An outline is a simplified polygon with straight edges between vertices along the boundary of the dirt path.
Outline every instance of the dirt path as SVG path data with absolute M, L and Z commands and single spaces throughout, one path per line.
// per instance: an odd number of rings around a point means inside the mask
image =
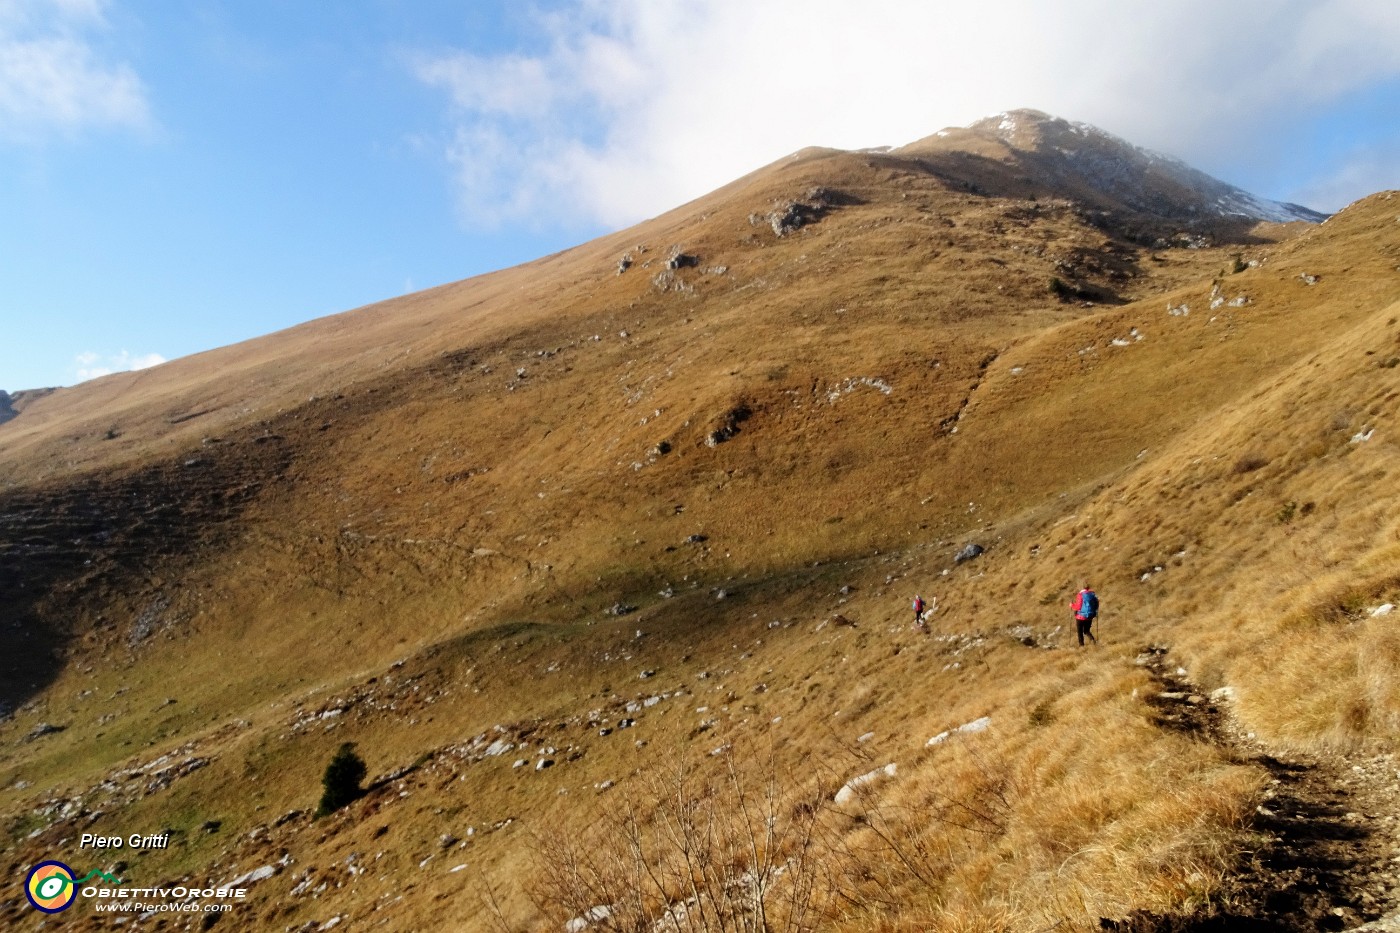
M 1164 648 L 1148 647 L 1138 659 L 1162 689 L 1151 701 L 1158 726 L 1191 734 L 1225 748 L 1241 762 L 1256 764 L 1272 774 L 1272 785 L 1257 810 L 1253 830 L 1254 849 L 1245 852 L 1239 871 L 1229 880 L 1212 915 L 1162 916 L 1139 913 L 1120 921 L 1103 920 L 1103 929 L 1134 933 L 1201 933 L 1219 931 L 1400 931 L 1400 761 L 1394 755 L 1314 756 L 1275 754 L 1236 728 L 1226 706 L 1228 696 L 1205 696 L 1169 658 Z

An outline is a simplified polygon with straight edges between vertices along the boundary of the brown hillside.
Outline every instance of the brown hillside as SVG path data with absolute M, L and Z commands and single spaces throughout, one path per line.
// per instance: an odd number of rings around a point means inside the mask
M 262 339 L 29 399 L 0 430 L 0 593 L 8 716 L 0 727 L 0 803 L 11 877 L 44 857 L 98 865 L 74 834 L 174 831 L 168 851 L 122 852 L 100 866 L 142 882 L 219 883 L 270 865 L 232 915 L 235 928 L 303 929 L 340 917 L 352 929 L 554 928 L 607 902 L 617 929 L 681 903 L 721 916 L 737 882 L 715 866 L 773 867 L 773 928 L 798 929 L 1095 929 L 1101 919 L 1250 910 L 1239 878 L 1270 776 L 1236 747 L 1160 726 L 1158 668 L 1134 662 L 1151 643 L 1203 694 L 1224 687 L 1221 715 L 1274 753 L 1391 755 L 1400 706 L 1393 617 L 1369 612 L 1400 595 L 1394 430 L 1400 354 L 1400 201 L 1379 193 L 1316 227 L 1164 215 L 1036 169 L 1016 147 L 966 131 L 889 153 L 804 150 L 662 217 L 534 263 L 303 325 Z M 625 875 L 619 844 L 631 839 L 668 865 L 666 800 L 703 800 L 710 786 L 729 822 L 773 788 L 771 817 L 792 831 L 759 844 L 741 831 L 706 853 L 701 894 Z M 341 741 L 356 741 L 370 768 L 372 791 L 339 814 L 312 820 L 322 769 Z M 1104 598 L 1101 649 L 1078 653 L 1064 607 L 1087 574 Z M 851 777 L 893 763 L 897 769 L 838 808 L 831 794 Z M 1394 907 L 1394 894 L 1315 903 L 1366 917 Z M 940 600 L 928 635 L 908 628 L 913 592 Z M 22 898 L 0 904 L 10 925 L 39 921 Z M 76 929 L 107 927 L 83 904 L 64 916 Z M 984 717 L 990 725 L 927 746 L 930 737 Z M 147 925 L 180 930 L 201 918 L 170 914 Z M 953 556 L 973 541 L 986 552 L 961 564 Z

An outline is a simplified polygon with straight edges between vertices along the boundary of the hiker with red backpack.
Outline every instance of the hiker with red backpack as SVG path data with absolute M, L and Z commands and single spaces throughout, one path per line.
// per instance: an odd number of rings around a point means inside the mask
M 917 628 L 922 625 L 925 608 L 925 604 L 921 595 L 916 594 L 913 600 L 912 606 L 914 613 L 914 624 Z
M 1071 607 L 1075 618 L 1079 646 L 1083 647 L 1086 634 L 1096 646 L 1098 642 L 1091 630 L 1092 623 L 1098 615 L 1099 605 L 1098 597 L 1091 588 L 1090 583 L 1086 581 L 1074 600 Z

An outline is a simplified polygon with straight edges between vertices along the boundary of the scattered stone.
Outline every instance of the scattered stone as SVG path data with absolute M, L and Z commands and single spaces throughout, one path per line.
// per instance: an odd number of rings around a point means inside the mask
M 699 266 L 700 260 L 698 256 L 682 252 L 679 247 L 675 247 L 666 262 L 666 269 L 672 271 L 678 270 L 683 268 Z
M 278 871 L 274 865 L 265 865 L 237 877 L 228 883 L 227 887 L 233 888 L 242 887 L 271 877 Z
M 28 742 L 49 735 L 63 731 L 68 727 L 60 725 L 56 725 L 46 722 L 39 723 L 25 738 Z
M 1396 607 L 1390 603 L 1386 603 L 1369 610 L 1370 617 L 1382 617 L 1391 613 Z
M 834 802 L 838 804 L 845 804 L 854 798 L 859 788 L 883 779 L 895 776 L 898 767 L 894 762 L 854 778 L 842 787 L 835 795 Z
M 512 766 L 513 768 L 517 768 L 522 767 L 528 764 L 528 760 L 523 758 L 515 760 Z
M 725 413 L 719 426 L 711 431 L 706 438 L 706 445 L 713 448 L 737 435 L 739 431 L 739 425 L 752 416 L 752 409 L 745 403 L 740 403 Z
M 943 732 L 931 738 L 925 745 L 930 746 L 940 744 L 955 734 L 973 734 L 982 732 L 988 729 L 991 723 L 991 717 L 982 717 L 951 730 Z
M 615 604 L 611 607 L 604 611 L 605 615 L 617 616 L 619 617 L 637 611 L 637 607 L 629 605 L 620 602 Z
M 554 762 L 552 759 L 544 758 L 538 761 L 535 767 L 537 772 L 553 766 Z
M 955 564 L 959 564 L 974 559 L 984 553 L 985 549 L 982 545 L 974 543 L 968 543 L 955 557 Z
M 447 833 L 445 833 L 440 836 L 439 842 L 440 848 L 447 849 L 454 845 L 459 841 L 457 837 Z
M 581 915 L 570 920 L 565 925 L 565 933 L 581 933 L 589 927 L 607 920 L 612 916 L 613 907 L 608 905 L 599 905 L 591 908 Z
M 639 674 L 639 679 L 648 679 L 654 676 L 656 672 L 653 670 L 644 670 Z
M 1316 284 L 1320 280 L 1320 276 L 1304 273 L 1300 273 L 1299 278 L 1303 281 L 1305 285 L 1311 286 Z
M 626 253 L 618 260 L 616 275 L 622 275 L 633 263 L 633 259 L 630 253 Z
M 297 819 L 305 814 L 305 810 L 295 809 L 284 814 L 272 823 L 274 828 L 280 827 Z

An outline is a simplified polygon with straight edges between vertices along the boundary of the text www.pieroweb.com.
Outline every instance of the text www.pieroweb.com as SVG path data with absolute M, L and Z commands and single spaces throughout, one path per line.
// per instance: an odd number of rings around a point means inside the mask
M 233 910 L 233 905 L 226 903 L 201 904 L 196 902 L 182 903 L 148 903 L 137 901 L 122 900 L 96 903 L 93 908 L 98 912 L 147 913 L 163 912 L 180 913 L 213 913 Z

